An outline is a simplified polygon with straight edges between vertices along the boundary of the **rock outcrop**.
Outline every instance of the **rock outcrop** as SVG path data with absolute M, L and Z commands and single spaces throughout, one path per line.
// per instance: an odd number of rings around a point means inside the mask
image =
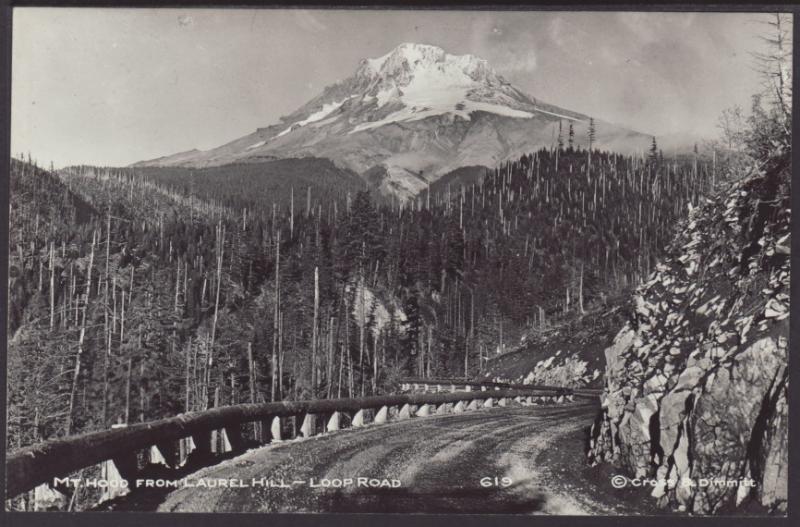
M 788 437 L 788 365 L 790 246 L 790 171 L 787 152 L 779 152 L 761 170 L 736 183 L 691 211 L 664 259 L 635 296 L 629 320 L 605 352 L 606 365 L 602 412 L 592 429 L 589 456 L 591 462 L 613 462 L 634 476 L 656 480 L 651 492 L 660 505 L 697 514 L 731 512 L 743 507 L 770 512 L 785 512 L 787 501 Z
M 560 321 L 544 330 L 539 329 L 526 333 L 517 348 L 495 357 L 490 357 L 485 366 L 485 378 L 498 382 L 506 382 L 516 384 L 529 384 L 598 389 L 602 387 L 604 363 L 604 351 L 613 341 L 620 326 L 626 322 L 622 308 L 626 298 L 620 295 L 602 304 L 593 305 L 591 310 L 583 315 L 577 314 L 571 319 Z

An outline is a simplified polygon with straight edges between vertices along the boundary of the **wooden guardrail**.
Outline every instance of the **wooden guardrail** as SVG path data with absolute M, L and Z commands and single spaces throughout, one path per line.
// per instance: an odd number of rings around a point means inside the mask
M 233 451 L 244 451 L 248 445 L 258 445 L 281 439 L 285 428 L 283 420 L 293 417 L 293 435 L 313 436 L 321 429 L 332 431 L 348 425 L 352 427 L 363 426 L 372 415 L 373 422 L 380 423 L 392 419 L 404 419 L 436 413 L 459 412 L 484 406 L 505 405 L 511 398 L 523 404 L 572 400 L 571 391 L 527 389 L 505 389 L 449 393 L 418 393 L 345 399 L 244 404 L 182 414 L 175 417 L 47 441 L 8 453 L 6 461 L 6 493 L 9 498 L 82 469 L 111 460 L 123 479 L 134 480 L 138 470 L 138 455 L 141 450 L 157 447 L 174 467 L 180 440 L 191 437 L 195 450 L 191 455 L 201 459 L 212 456 L 212 436 L 223 430 Z M 257 437 L 251 442 L 246 439 L 242 429 L 247 423 L 259 423 L 251 428 Z M 297 418 L 303 418 L 298 435 Z
M 478 379 L 468 379 L 456 377 L 438 377 L 434 378 L 414 377 L 406 377 L 398 379 L 398 384 L 417 383 L 425 383 L 433 385 L 450 385 L 463 386 L 467 385 L 474 386 L 497 387 L 507 387 L 511 385 L 508 383 L 496 382 Z
M 575 388 L 571 390 L 575 396 L 591 398 L 599 398 L 603 393 L 603 389 L 587 388 Z
M 468 391 L 478 390 L 482 391 L 507 389 L 514 390 L 541 390 L 564 395 L 569 394 L 594 397 L 602 393 L 601 389 L 575 388 L 568 388 L 546 385 L 522 384 L 516 384 L 478 380 L 470 380 L 462 378 L 431 378 L 410 377 L 398 379 L 398 384 L 403 392 L 432 391 L 437 392 L 448 391 L 452 392 L 461 390 Z

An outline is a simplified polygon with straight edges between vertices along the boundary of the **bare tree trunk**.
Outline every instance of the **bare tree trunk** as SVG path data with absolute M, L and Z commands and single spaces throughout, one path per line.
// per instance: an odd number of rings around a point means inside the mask
M 283 322 L 284 316 L 282 312 L 279 316 L 278 337 L 278 398 L 282 401 L 284 392 L 283 385 L 283 368 L 284 362 L 283 339 Z
M 185 347 L 185 392 L 184 396 L 185 400 L 184 407 L 184 412 L 189 412 L 191 409 L 191 358 L 192 343 L 191 338 Z
M 174 311 L 178 314 L 179 300 L 179 296 L 181 280 L 181 268 L 180 261 L 178 258 L 177 262 L 176 279 L 175 283 L 174 304 Z
M 125 424 L 129 424 L 130 414 L 130 405 L 131 385 L 132 363 L 132 358 L 129 357 L 127 363 L 126 381 L 126 385 L 125 412 Z
M 129 285 L 128 296 L 128 301 L 129 307 L 132 299 L 134 288 L 134 268 L 131 264 L 131 269 Z M 123 290 L 123 303 L 122 301 L 123 306 L 120 335 L 120 341 L 124 340 L 124 332 L 125 322 L 124 309 L 125 301 L 124 288 Z
M 224 225 L 220 222 L 218 229 L 217 244 L 217 264 L 216 283 L 215 306 L 212 327 L 211 337 L 208 360 L 207 378 L 206 380 L 207 386 L 210 386 L 211 371 L 212 371 L 216 330 L 218 319 L 222 271 L 222 267 L 224 255 L 224 248 L 225 230 Z M 207 400 L 205 404 L 207 405 Z
M 49 268 L 50 272 L 50 330 L 54 330 L 55 320 L 55 278 L 54 255 L 54 247 L 53 242 L 50 242 Z
M 207 277 L 204 277 L 202 286 L 201 290 L 200 303 L 202 309 L 203 303 L 205 301 L 208 283 Z
M 198 338 L 197 345 L 191 346 L 192 350 L 191 368 L 192 370 L 192 389 L 193 395 L 190 399 L 194 404 L 195 409 L 200 407 L 199 401 L 203 399 L 203 387 L 201 386 L 202 382 L 198 374 L 198 366 L 199 364 L 198 357 L 200 350 L 200 342 Z
M 124 338 L 125 320 L 125 297 L 126 297 L 124 289 L 122 289 L 121 294 L 121 304 L 120 327 L 120 346 L 121 346 Z
M 361 378 L 360 380 L 361 384 L 361 397 L 365 396 L 365 374 L 363 366 L 364 362 L 365 338 L 366 322 L 365 285 L 365 280 L 362 274 L 360 281 L 361 292 L 360 313 L 360 321 L 361 323 L 359 337 L 359 370 Z
M 293 185 L 290 190 L 290 240 L 293 239 L 294 223 L 294 202 Z
M 333 344 L 334 322 L 334 318 L 330 316 L 328 327 L 327 347 L 326 360 L 326 396 L 329 400 L 332 394 L 332 390 L 333 382 L 332 384 L 333 368 Z
M 112 314 L 111 333 L 116 332 L 117 324 L 117 307 L 116 284 L 116 277 L 112 277 L 111 282 L 112 309 Z
M 275 290 L 274 315 L 273 322 L 273 341 L 271 363 L 271 401 L 276 401 L 277 375 L 277 355 L 280 311 L 280 284 L 279 279 L 280 257 L 280 229 L 277 233 L 276 250 L 275 275 L 274 286 Z
M 712 189 L 714 189 L 716 185 L 716 149 L 712 149 Z
M 139 408 L 139 421 L 144 423 L 145 419 L 145 392 L 144 388 L 145 370 L 145 366 L 144 359 L 143 357 L 140 363 L 139 390 L 140 407 Z
M 379 332 L 374 336 L 373 351 L 373 368 L 372 391 L 373 395 L 377 395 L 377 385 L 378 371 L 379 367 L 378 360 L 379 349 L 378 345 L 380 338 Z
M 431 357 L 432 337 L 432 333 L 433 327 L 429 325 L 428 329 L 427 352 L 427 366 L 426 377 L 429 378 L 431 377 Z
M 108 427 L 108 400 L 109 378 L 110 355 L 111 340 L 109 318 L 109 287 L 110 265 L 110 230 L 111 218 L 110 209 L 107 212 L 107 229 L 106 252 L 105 270 L 104 291 L 104 307 L 103 311 L 104 317 L 104 338 L 107 344 L 103 367 L 103 389 L 102 412 L 102 420 L 104 428 Z
M 344 347 L 341 351 L 339 361 L 338 379 L 337 388 L 337 398 L 341 398 L 342 388 L 342 380 L 344 365 L 344 358 L 345 352 Z
M 470 349 L 474 344 L 474 291 L 470 290 L 470 298 L 471 302 L 470 309 L 470 326 L 469 335 L 467 338 L 468 342 L 465 348 L 465 352 L 464 375 L 465 379 L 469 379 L 469 355 Z
M 354 381 L 353 362 L 352 358 L 349 352 L 347 353 L 348 371 L 348 395 L 351 399 L 353 397 L 354 389 Z
M 104 360 L 103 371 L 103 422 L 104 428 L 107 428 L 109 423 L 108 419 L 109 405 L 109 375 L 112 339 L 111 325 L 109 324 L 108 309 L 108 289 L 109 285 L 107 280 L 105 286 L 105 296 L 106 304 L 104 312 L 105 322 L 105 332 L 104 336 L 107 344 Z
M 252 404 L 256 402 L 256 369 L 253 354 L 252 343 L 248 342 L 247 346 L 248 354 L 248 370 L 249 398 L 249 402 Z M 254 421 L 253 426 L 254 439 L 258 440 L 260 436 L 259 424 Z
M 503 324 L 503 320 L 502 313 L 501 313 L 498 318 L 499 318 L 499 327 L 500 345 L 500 349 L 501 353 L 504 352 L 504 343 Z
M 417 341 L 418 349 L 418 374 L 420 377 L 424 377 L 425 369 L 424 371 L 425 363 L 425 351 L 424 336 L 421 330 L 418 335 Z M 420 329 L 425 329 L 424 327 Z
M 349 318 L 350 314 L 349 309 L 349 298 L 345 292 L 344 303 L 345 301 L 345 320 L 344 325 L 345 335 L 343 353 L 343 361 L 346 360 L 348 367 L 348 377 L 349 397 L 352 397 L 352 366 L 350 358 L 349 337 Z
M 82 308 L 82 319 L 74 370 L 69 403 L 66 430 L 65 435 L 71 435 L 74 422 L 74 410 L 81 367 L 81 359 L 83 352 L 83 347 L 85 338 L 86 324 L 86 313 L 88 304 L 90 299 L 91 285 L 91 277 L 94 259 L 94 252 L 96 241 L 96 231 L 94 231 L 92 241 L 91 250 L 87 274 L 86 296 Z
M 314 294 L 313 315 L 312 338 L 311 361 L 311 381 L 312 399 L 316 398 L 316 390 L 318 381 L 316 373 L 317 367 L 317 355 L 318 339 L 319 293 L 319 276 L 318 267 L 315 267 L 314 272 Z
M 584 264 L 582 261 L 581 263 L 579 279 L 579 309 L 581 314 L 585 314 L 584 305 L 583 285 L 584 279 Z
M 67 285 L 70 289 L 69 294 L 67 309 L 68 310 L 67 314 L 68 318 L 71 317 L 73 301 L 76 293 L 76 277 L 74 273 L 74 263 L 70 262 L 70 268 L 69 281 Z M 77 322 L 77 305 L 75 309 L 76 317 L 76 324 Z

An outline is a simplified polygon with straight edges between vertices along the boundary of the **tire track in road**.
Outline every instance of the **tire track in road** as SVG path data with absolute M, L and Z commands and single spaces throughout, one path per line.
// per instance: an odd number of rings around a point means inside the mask
M 413 428 L 413 434 L 391 433 L 392 425 L 368 427 L 360 430 L 351 430 L 295 443 L 296 446 L 309 445 L 288 460 L 277 456 L 268 467 L 271 474 L 288 480 L 320 480 L 324 478 L 354 478 L 359 477 L 398 478 L 408 490 L 420 464 L 427 464 L 437 455 L 442 456 L 454 441 L 468 442 L 477 435 L 489 435 L 484 441 L 492 441 L 491 437 L 505 433 L 508 427 L 498 426 L 499 422 L 518 423 L 516 417 L 489 410 L 433 417 L 396 423 L 397 428 Z M 380 509 L 381 505 L 375 503 L 375 496 L 382 497 L 386 493 L 352 489 L 330 490 L 301 488 L 292 490 L 274 489 L 259 492 L 255 489 L 243 489 L 225 494 L 216 510 L 238 510 L 247 502 L 269 503 L 263 511 L 311 511 L 320 509 L 320 500 L 334 502 L 324 508 L 340 508 L 350 501 L 359 501 L 359 510 L 371 504 Z M 261 499 L 249 494 L 248 490 L 256 490 Z M 270 505 L 282 503 L 278 510 Z M 417 443 L 413 437 L 425 438 Z M 428 489 L 435 493 L 437 488 Z
M 572 496 L 574 488 L 561 481 L 568 479 L 570 467 L 537 466 L 548 448 L 570 448 L 582 454 L 583 447 L 576 438 L 595 416 L 597 406 L 575 403 L 562 405 L 495 408 L 409 420 L 322 435 L 299 441 L 289 441 L 261 448 L 193 474 L 192 478 L 239 478 L 246 482 L 260 477 L 307 482 L 287 488 L 254 487 L 205 489 L 185 488 L 171 492 L 158 509 L 162 511 L 267 512 L 387 512 L 544 513 L 567 514 L 613 512 L 621 509 L 606 496 L 600 502 L 590 496 Z M 345 488 L 310 488 L 307 483 L 311 480 L 358 477 L 398 479 L 402 483 L 400 488 L 370 488 L 353 485 Z M 574 461 L 575 469 L 585 461 L 579 456 L 561 456 Z M 490 478 L 490 486 L 481 485 L 481 478 Z M 507 486 L 495 478 L 511 478 Z M 562 440 L 571 436 L 569 445 Z

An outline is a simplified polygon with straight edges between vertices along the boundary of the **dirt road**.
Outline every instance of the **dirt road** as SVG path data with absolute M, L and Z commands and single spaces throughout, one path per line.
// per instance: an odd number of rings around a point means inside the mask
M 587 467 L 584 456 L 586 431 L 598 408 L 585 402 L 561 405 L 495 408 L 374 425 L 355 430 L 349 429 L 306 439 L 270 444 L 190 475 L 186 480 L 190 486 L 162 493 L 158 499 L 143 500 L 159 511 L 206 512 L 366 512 L 576 514 L 634 514 L 647 512 L 640 504 L 641 495 L 612 489 L 604 469 Z M 112 509 L 138 508 L 134 494 Z M 227 486 L 209 487 L 223 479 Z

